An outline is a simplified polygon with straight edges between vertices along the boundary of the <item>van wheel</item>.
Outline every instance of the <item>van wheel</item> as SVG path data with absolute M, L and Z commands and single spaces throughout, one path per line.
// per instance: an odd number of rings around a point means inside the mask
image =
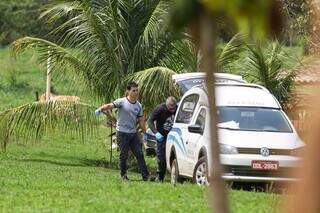
M 180 179 L 179 173 L 178 164 L 176 159 L 175 158 L 171 164 L 171 184 L 175 185 L 176 184 L 181 182 L 181 177 Z
M 199 159 L 195 167 L 193 175 L 193 182 L 199 185 L 209 185 L 208 178 L 208 168 L 207 159 L 204 157 L 203 157 Z

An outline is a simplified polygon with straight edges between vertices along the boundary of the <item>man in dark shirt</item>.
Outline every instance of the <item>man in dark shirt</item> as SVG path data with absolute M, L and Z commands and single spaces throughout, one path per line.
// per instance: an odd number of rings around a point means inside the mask
M 156 137 L 157 145 L 158 171 L 158 177 L 157 177 L 159 181 L 163 181 L 164 177 L 165 177 L 166 167 L 166 158 L 165 154 L 166 150 L 165 149 L 167 136 L 173 124 L 173 121 L 177 106 L 177 102 L 175 98 L 171 96 L 167 98 L 166 103 L 161 104 L 156 107 L 153 111 L 148 121 L 149 128 L 150 128 L 155 135 Z

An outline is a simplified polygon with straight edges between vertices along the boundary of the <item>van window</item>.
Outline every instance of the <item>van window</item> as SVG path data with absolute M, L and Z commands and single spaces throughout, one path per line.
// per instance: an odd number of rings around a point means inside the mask
M 195 86 L 200 85 L 204 83 L 205 77 L 201 77 L 197 78 L 187 79 L 176 83 L 180 86 L 180 88 L 182 91 L 184 93 L 190 89 Z
M 202 108 L 199 113 L 197 118 L 196 123 L 198 125 L 200 125 L 203 130 L 205 129 L 205 125 L 206 111 L 204 108 Z
M 179 109 L 176 120 L 177 123 L 186 123 L 186 124 L 190 123 L 192 117 L 194 113 L 194 110 L 197 104 L 199 99 L 199 95 L 195 94 L 194 94 L 187 96 L 179 105 Z
M 277 109 L 256 107 L 218 107 L 218 119 L 219 117 L 218 127 L 224 129 L 236 130 L 253 131 L 260 131 L 281 132 L 293 132 L 287 120 L 281 111 Z

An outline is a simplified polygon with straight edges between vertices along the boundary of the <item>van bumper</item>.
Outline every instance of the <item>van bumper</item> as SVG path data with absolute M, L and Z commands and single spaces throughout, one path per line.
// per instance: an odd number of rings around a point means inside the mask
M 301 180 L 300 178 L 274 177 L 268 177 L 250 176 L 241 176 L 230 174 L 225 174 L 221 177 L 226 181 L 231 181 L 248 182 L 295 182 Z

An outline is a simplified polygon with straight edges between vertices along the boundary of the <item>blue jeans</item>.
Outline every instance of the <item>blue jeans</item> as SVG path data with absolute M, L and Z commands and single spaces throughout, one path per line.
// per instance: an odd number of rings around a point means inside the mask
M 162 142 L 157 141 L 157 151 L 158 169 L 157 171 L 158 175 L 158 179 L 162 181 L 164 179 L 166 172 L 166 136 Z
M 127 163 L 129 148 L 132 152 L 137 160 L 140 171 L 143 178 L 144 179 L 148 178 L 149 174 L 145 161 L 144 156 L 142 150 L 142 144 L 139 137 L 137 133 L 126 133 L 118 131 L 117 134 L 117 139 L 119 144 L 120 150 L 120 172 L 121 176 L 122 176 L 126 175 L 127 171 Z

